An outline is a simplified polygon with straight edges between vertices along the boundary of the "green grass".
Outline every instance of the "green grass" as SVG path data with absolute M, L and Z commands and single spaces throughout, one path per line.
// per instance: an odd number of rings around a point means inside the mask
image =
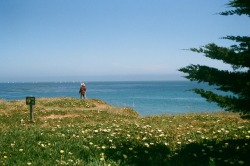
M 43 98 L 37 99 L 34 109 L 35 122 L 29 122 L 29 109 L 24 100 L 6 101 L 0 100 L 0 165 L 112 165 L 212 165 L 249 165 L 250 161 L 250 121 L 241 117 L 237 114 L 224 112 L 216 113 L 208 113 L 152 116 L 142 117 L 130 108 L 117 108 L 110 106 L 104 102 L 96 99 L 81 100 L 73 98 Z

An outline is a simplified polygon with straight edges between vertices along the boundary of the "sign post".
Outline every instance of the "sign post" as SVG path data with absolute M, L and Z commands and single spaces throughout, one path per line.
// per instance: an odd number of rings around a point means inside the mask
M 29 105 L 30 107 L 30 121 L 34 122 L 33 109 L 33 105 L 35 105 L 35 97 L 31 96 L 27 96 L 26 99 L 26 105 Z

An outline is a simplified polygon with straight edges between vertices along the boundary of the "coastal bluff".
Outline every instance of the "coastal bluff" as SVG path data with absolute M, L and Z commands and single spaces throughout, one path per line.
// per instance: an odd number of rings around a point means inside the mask
M 138 117 L 139 115 L 140 114 L 131 108 L 127 107 L 117 107 L 110 105 L 107 103 L 101 100 L 97 99 L 80 99 L 69 97 L 62 97 L 60 98 L 36 98 L 36 103 L 34 106 L 34 112 L 36 115 L 36 119 L 42 120 L 49 119 L 60 119 L 74 117 L 79 116 L 84 112 L 95 112 L 99 113 L 101 112 L 105 112 L 109 114 L 117 114 L 125 116 Z M 12 100 L 8 101 L 4 100 L 0 100 L 0 113 L 2 113 L 7 114 L 5 109 L 9 108 L 7 112 L 16 110 L 14 111 L 19 111 L 23 113 L 27 113 L 29 111 L 29 107 L 25 104 L 25 100 Z

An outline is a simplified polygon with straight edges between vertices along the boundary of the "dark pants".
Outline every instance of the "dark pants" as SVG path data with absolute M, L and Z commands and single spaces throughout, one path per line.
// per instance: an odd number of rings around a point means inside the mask
M 80 93 L 80 98 L 82 99 L 86 99 L 86 92 L 84 93 Z

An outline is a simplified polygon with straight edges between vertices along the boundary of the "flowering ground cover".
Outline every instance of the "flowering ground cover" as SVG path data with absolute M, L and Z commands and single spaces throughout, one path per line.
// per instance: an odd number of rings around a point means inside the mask
M 35 122 L 29 122 L 29 109 L 24 100 L 6 101 L 0 100 L 0 165 L 111 165 L 209 165 L 249 165 L 250 161 L 250 120 L 246 117 L 241 117 L 237 114 L 224 112 L 172 115 L 163 115 L 142 117 L 135 111 L 129 108 L 117 108 L 109 105 L 102 101 L 94 99 L 82 100 L 71 98 L 41 98 L 36 101 L 34 108 L 34 114 Z

